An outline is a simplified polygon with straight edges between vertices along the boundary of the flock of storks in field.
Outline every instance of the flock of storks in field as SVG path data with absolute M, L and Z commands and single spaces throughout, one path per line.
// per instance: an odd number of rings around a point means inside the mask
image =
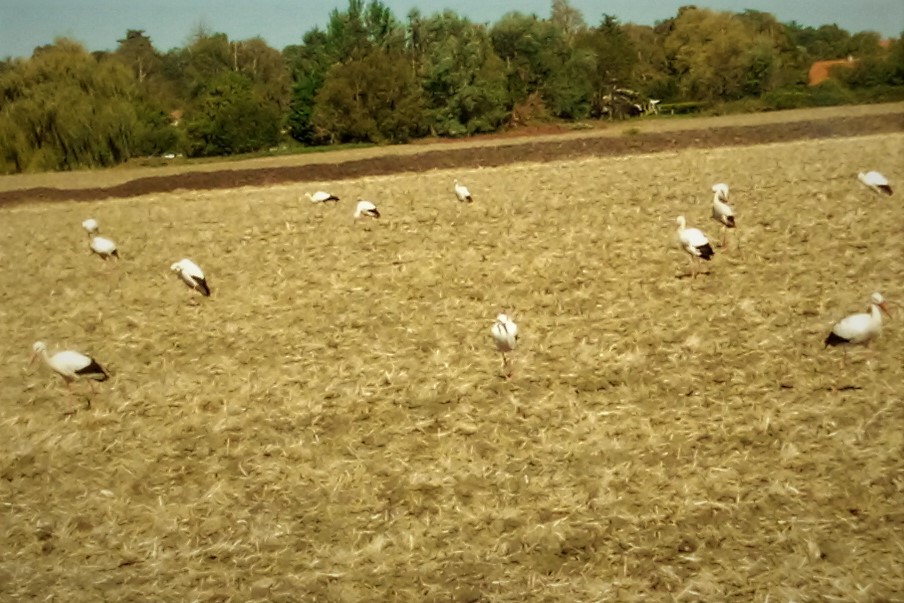
M 882 311 L 890 315 L 884 297 L 878 292 L 871 295 L 868 312 L 849 315 L 834 325 L 824 342 L 826 347 L 849 344 L 867 344 L 879 335 L 882 325 Z M 110 375 L 93 357 L 71 350 L 59 351 L 51 355 L 45 343 L 40 341 L 33 344 L 32 363 L 39 355 L 49 367 L 64 379 L 70 398 L 72 382 L 83 378 L 88 380 L 94 392 L 93 381 L 105 381 Z M 690 276 L 696 278 L 698 262 L 711 260 L 715 253 L 706 235 L 698 228 L 688 228 L 685 217 L 677 216 L 677 245 L 688 254 L 690 262 Z M 507 378 L 512 375 L 512 364 L 510 356 L 517 344 L 518 327 L 510 317 L 503 313 L 498 315 L 490 331 L 497 350 L 501 354 L 503 370 Z M 712 218 L 721 225 L 721 246 L 726 244 L 727 229 L 736 228 L 735 213 L 729 201 L 729 188 L 727 184 L 720 183 L 713 186 Z M 207 297 L 212 294 L 203 270 L 190 259 L 186 258 L 172 264 L 170 268 L 188 287 Z M 90 250 L 102 259 L 119 258 L 116 244 L 110 239 L 99 235 L 99 223 L 90 217 L 81 224 L 90 237 Z M 888 180 L 876 171 L 858 173 L 858 180 L 877 193 L 890 196 L 893 192 Z M 380 214 L 374 202 L 358 199 L 353 216 L 355 221 L 365 218 L 380 219 Z M 318 191 L 305 196 L 313 203 L 337 203 L 340 198 L 327 192 Z M 467 187 L 455 179 L 453 190 L 459 202 L 471 203 L 473 199 Z

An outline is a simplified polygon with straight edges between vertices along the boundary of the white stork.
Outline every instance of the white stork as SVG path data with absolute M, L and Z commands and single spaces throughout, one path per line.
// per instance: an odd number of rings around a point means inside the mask
M 203 272 L 199 266 L 189 259 L 185 258 L 177 262 L 172 264 L 170 269 L 180 276 L 181 280 L 190 288 L 198 291 L 204 296 L 209 297 L 211 292 Z
M 725 183 L 717 183 L 712 186 L 712 190 L 717 197 L 723 201 L 727 203 L 729 199 L 729 194 L 730 192 L 729 185 Z
M 82 226 L 89 235 L 93 235 L 99 233 L 99 224 L 97 220 L 92 218 L 88 218 L 82 222 Z
M 518 327 L 506 314 L 502 313 L 497 316 L 496 320 L 491 329 L 492 336 L 495 342 L 497 350 L 502 354 L 503 370 L 507 369 L 507 375 L 511 377 L 512 371 L 510 359 L 506 355 L 514 350 L 516 346 L 518 334 Z
M 707 238 L 702 231 L 695 228 L 687 228 L 684 215 L 677 217 L 676 221 L 677 225 L 677 238 L 678 246 L 688 253 L 691 263 L 691 276 L 696 277 L 696 260 L 708 261 L 713 257 L 714 252 Z
M 882 326 L 882 312 L 891 317 L 885 298 L 878 292 L 872 294 L 868 313 L 859 313 L 847 316 L 836 323 L 824 341 L 825 347 L 852 344 L 867 344 L 880 334 Z
M 470 192 L 468 188 L 464 185 L 459 183 L 457 179 L 454 182 L 454 191 L 457 198 L 460 202 L 464 202 L 471 203 L 473 200 Z
M 112 240 L 98 236 L 92 236 L 90 243 L 90 250 L 105 260 L 110 257 L 115 257 L 118 259 L 120 258 L 116 244 Z
M 891 196 L 893 191 L 886 177 L 876 171 L 870 171 L 865 173 L 863 172 L 858 173 L 858 180 L 865 185 L 877 193 L 884 194 Z
M 728 184 L 720 183 L 712 186 L 714 194 L 712 206 L 712 218 L 721 225 L 721 246 L 725 246 L 726 243 L 727 229 L 732 229 L 736 227 L 735 217 L 733 209 L 728 203 L 729 191 Z
M 337 203 L 340 199 L 336 196 L 330 193 L 323 191 L 316 191 L 313 195 L 310 193 L 305 193 L 305 196 L 313 203 L 324 203 L 332 201 Z
M 356 221 L 363 217 L 369 217 L 377 219 L 380 218 L 380 214 L 375 204 L 369 201 L 359 199 L 354 214 L 354 220 Z
M 66 350 L 50 355 L 44 342 L 39 341 L 33 344 L 33 353 L 30 364 L 40 355 L 46 364 L 65 380 L 70 397 L 72 396 L 71 382 L 83 378 L 88 378 L 94 391 L 93 381 L 106 381 L 109 377 L 109 373 L 91 357 L 75 351 Z

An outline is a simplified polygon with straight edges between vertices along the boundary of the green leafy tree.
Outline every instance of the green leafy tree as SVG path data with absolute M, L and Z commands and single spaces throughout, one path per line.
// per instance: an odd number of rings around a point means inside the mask
M 313 117 L 316 95 L 322 86 L 328 71 L 334 60 L 335 55 L 331 50 L 327 35 L 320 30 L 314 29 L 305 34 L 302 45 L 292 45 L 283 50 L 283 54 L 290 70 L 292 83 L 288 117 L 287 118 L 289 133 L 294 139 L 306 144 L 316 144 L 325 141 L 318 139 L 313 122 Z
M 605 111 L 607 103 L 605 99 L 617 89 L 634 88 L 634 69 L 638 61 L 638 54 L 631 37 L 614 16 L 608 14 L 603 16 L 600 26 L 586 30 L 576 38 L 577 47 L 591 53 L 595 59 L 584 79 L 590 87 L 591 107 L 593 115 L 599 116 Z
M 535 15 L 527 15 L 516 12 L 506 14 L 492 26 L 490 33 L 493 46 L 497 54 L 505 63 L 508 74 L 509 95 L 513 102 L 523 101 L 533 92 L 542 91 L 543 85 L 556 70 L 561 67 L 570 53 L 563 31 L 551 22 L 540 19 Z
M 417 51 L 421 57 L 420 77 L 430 115 L 432 128 L 436 134 L 456 136 L 496 130 L 508 117 L 508 102 L 504 64 L 494 52 L 490 39 L 485 29 L 449 11 L 419 21 L 412 28 L 412 55 Z
M 190 44 L 180 51 L 175 66 L 175 71 L 181 76 L 182 86 L 182 97 L 191 101 L 201 96 L 215 79 L 225 72 L 237 70 L 237 66 L 234 61 L 233 50 L 227 35 L 223 33 L 211 33 L 203 28 L 199 28 L 194 35 Z
M 149 37 L 145 35 L 143 30 L 128 30 L 124 39 L 117 40 L 118 46 L 113 55 L 131 69 L 140 85 L 144 84 L 148 79 L 160 72 L 162 63 L 162 59 L 154 47 Z
M 574 29 L 570 30 L 562 25 L 562 17 L 557 21 L 540 19 L 534 15 L 529 15 L 513 12 L 505 15 L 492 28 L 490 34 L 496 54 L 505 62 L 508 78 L 508 94 L 514 106 L 528 104 L 528 98 L 534 99 L 538 94 L 543 102 L 543 108 L 555 116 L 565 118 L 582 117 L 588 113 L 591 103 L 592 85 L 589 81 L 596 66 L 594 54 L 581 47 L 579 43 L 570 43 L 571 38 L 580 38 L 583 34 L 573 18 Z
M 600 64 L 599 58 L 588 48 L 580 48 L 569 53 L 560 67 L 551 73 L 541 90 L 545 104 L 552 114 L 563 119 L 582 119 L 592 114 L 599 91 L 594 77 Z
M 256 151 L 278 143 L 280 116 L 277 109 L 272 103 L 256 94 L 252 83 L 246 75 L 229 70 L 217 76 L 211 81 L 202 95 L 198 106 L 186 114 L 184 119 L 188 138 L 188 151 L 191 156 L 223 155 Z
M 241 41 L 230 41 L 225 34 L 208 32 L 199 28 L 189 46 L 172 58 L 171 68 L 181 75 L 185 132 L 187 151 L 190 155 L 213 155 L 254 151 L 277 143 L 290 102 L 290 80 L 289 69 L 282 54 L 266 45 L 262 39 L 257 38 Z
M 731 100 L 761 93 L 774 87 L 777 82 L 775 76 L 778 72 L 780 50 L 771 32 L 758 30 L 760 21 L 753 15 L 746 19 L 728 13 L 685 7 L 672 22 L 664 41 L 664 47 L 681 94 L 688 99 L 706 101 Z
M 257 37 L 231 43 L 234 60 L 234 70 L 246 75 L 251 82 L 257 95 L 273 105 L 281 112 L 285 111 L 289 105 L 291 84 L 289 67 L 281 53 L 266 44 L 262 38 Z
M 326 32 L 329 47 L 336 59 L 343 62 L 357 59 L 371 52 L 375 47 L 385 50 L 400 50 L 404 45 L 404 32 L 390 9 L 378 0 L 372 0 L 367 4 L 362 0 L 349 0 L 348 8 L 344 12 L 334 8 L 329 16 Z
M 97 59 L 76 42 L 61 38 L 52 44 L 36 49 L 31 59 L 16 62 L 0 76 L 0 97 L 3 101 L 0 111 L 0 158 L 4 172 L 17 171 L 66 170 L 82 167 L 107 166 L 123 162 L 131 156 L 134 145 L 134 133 L 139 124 L 134 107 L 135 93 L 134 81 L 128 70 L 118 61 Z
M 163 58 L 142 30 L 128 30 L 125 37 L 119 40 L 117 50 L 109 55 L 110 59 L 119 61 L 132 72 L 136 85 L 137 93 L 133 103 L 138 121 L 134 133 L 133 153 L 142 156 L 158 155 L 181 148 L 181 137 L 170 116 L 171 111 L 179 107 L 180 103 L 175 86 L 176 82 L 166 76 Z
M 892 42 L 887 54 L 886 59 L 890 67 L 889 72 L 889 84 L 895 86 L 900 86 L 904 85 L 904 31 L 900 36 Z
M 569 0 L 553 0 L 551 10 L 550 21 L 563 32 L 565 38 L 570 44 L 576 36 L 587 30 L 587 25 L 581 12 L 572 6 Z
M 630 80 L 635 88 L 646 97 L 664 100 L 676 100 L 678 92 L 676 81 L 671 75 L 669 62 L 663 46 L 663 35 L 657 32 L 655 28 L 648 26 L 627 24 L 622 27 L 632 46 L 636 51 L 636 61 L 633 66 Z
M 372 0 L 367 4 L 362 0 L 350 0 L 347 9 L 343 11 L 335 9 L 330 12 L 326 30 L 313 29 L 303 36 L 303 44 L 287 47 L 283 53 L 291 76 L 289 110 L 287 121 L 290 136 L 306 144 L 317 144 L 326 142 L 325 131 L 316 127 L 313 120 L 317 95 L 326 81 L 328 71 L 337 63 L 346 63 L 359 60 L 376 49 L 401 52 L 405 44 L 404 31 L 389 8 L 378 0 Z
M 793 21 L 785 24 L 785 29 L 793 44 L 804 52 L 808 64 L 814 61 L 823 60 L 841 59 L 847 57 L 851 50 L 850 33 L 834 24 L 823 25 L 817 28 L 801 25 Z
M 322 87 L 317 94 L 312 122 L 319 135 L 333 142 L 367 141 L 372 142 L 405 142 L 414 137 L 423 135 L 426 130 L 424 98 L 408 59 L 403 52 L 374 48 L 371 52 L 361 57 L 333 67 L 328 73 Z
M 860 37 L 860 43 L 868 47 L 861 54 L 857 55 L 857 61 L 850 67 L 846 69 L 833 70 L 833 75 L 850 87 L 856 89 L 864 89 L 891 86 L 899 86 L 904 84 L 904 34 L 898 40 L 893 40 L 887 49 L 881 48 L 877 35 L 870 32 L 868 36 Z M 878 50 L 870 48 L 874 43 Z M 852 39 L 857 39 L 860 34 L 856 34 Z

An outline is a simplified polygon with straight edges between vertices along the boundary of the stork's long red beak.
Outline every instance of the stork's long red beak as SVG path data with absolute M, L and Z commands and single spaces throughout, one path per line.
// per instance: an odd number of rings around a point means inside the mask
M 877 305 L 890 319 L 892 315 L 889 308 L 887 303 L 884 302 Z

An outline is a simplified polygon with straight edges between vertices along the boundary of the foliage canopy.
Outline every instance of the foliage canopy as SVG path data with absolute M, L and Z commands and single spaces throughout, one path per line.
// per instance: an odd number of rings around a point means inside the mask
M 379 0 L 349 0 L 345 10 L 331 10 L 325 28 L 303 32 L 298 43 L 276 51 L 259 38 L 237 41 L 199 27 L 186 46 L 161 53 L 142 30 L 128 29 L 113 52 L 88 53 L 79 43 L 63 38 L 36 49 L 30 58 L 0 60 L 0 173 L 116 165 L 132 157 L 176 153 L 197 156 L 261 151 L 291 138 L 306 145 L 346 142 L 399 143 L 424 135 L 461 136 L 493 131 L 532 116 L 577 120 L 642 112 L 646 99 L 655 98 L 673 106 L 710 106 L 740 100 L 762 109 L 904 97 L 904 37 L 883 44 L 875 32 L 850 33 L 833 24 L 814 27 L 778 22 L 772 14 L 749 10 L 735 14 L 685 6 L 675 16 L 652 27 L 622 23 L 606 13 L 593 25 L 566 0 L 552 0 L 549 18 L 512 11 L 492 24 L 476 24 L 449 10 L 426 16 L 413 9 L 403 23 Z M 850 68 L 834 72 L 832 82 L 813 88 L 807 87 L 807 72 L 813 61 L 852 57 Z

